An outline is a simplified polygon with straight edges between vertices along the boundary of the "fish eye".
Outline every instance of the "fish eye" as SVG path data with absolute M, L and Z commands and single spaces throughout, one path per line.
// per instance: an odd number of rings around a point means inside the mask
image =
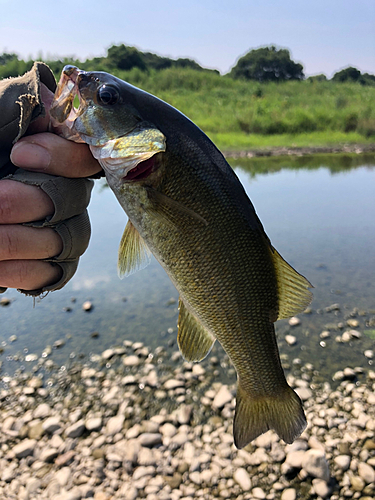
M 116 88 L 107 85 L 103 85 L 98 89 L 97 94 L 97 99 L 99 104 L 106 105 L 113 105 L 117 103 L 119 99 L 119 93 Z

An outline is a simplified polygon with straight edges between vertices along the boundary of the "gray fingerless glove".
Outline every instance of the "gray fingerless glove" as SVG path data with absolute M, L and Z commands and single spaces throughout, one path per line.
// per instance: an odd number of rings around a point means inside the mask
M 48 89 L 54 92 L 56 88 L 56 81 L 51 71 L 48 66 L 41 62 L 35 62 L 31 70 L 22 76 L 15 78 L 0 80 L 0 178 L 4 177 L 10 173 L 14 172 L 16 168 L 11 163 L 9 157 L 12 146 L 17 140 L 25 134 L 27 129 L 31 123 L 41 116 L 45 116 L 45 109 L 41 97 L 40 87 L 41 82 L 46 85 Z
M 80 257 L 86 250 L 90 239 L 91 229 L 89 218 L 86 208 L 90 200 L 91 191 L 94 183 L 87 179 L 73 179 L 53 176 L 46 174 L 25 171 L 20 168 L 14 173 L 5 178 L 40 187 L 51 199 L 55 209 L 54 214 L 41 221 L 29 222 L 22 225 L 39 228 L 46 227 L 53 228 L 61 237 L 63 244 L 63 250 L 58 256 L 43 260 L 59 265 L 63 271 L 61 279 L 56 283 L 38 290 L 29 291 L 19 290 L 28 295 L 36 296 L 43 293 L 60 289 L 72 278 L 76 271 Z
M 21 77 L 8 79 L 0 81 L 0 179 L 4 177 L 27 184 L 37 186 L 48 194 L 54 204 L 55 210 L 54 214 L 44 220 L 25 224 L 34 227 L 51 227 L 59 234 L 63 242 L 63 249 L 60 255 L 54 258 L 45 260 L 59 266 L 62 270 L 62 278 L 56 283 L 38 290 L 27 291 L 19 290 L 28 295 L 37 296 L 45 292 L 61 289 L 73 276 L 78 266 L 79 256 L 83 254 L 89 243 L 91 228 L 86 208 L 89 203 L 93 182 L 87 179 L 71 179 L 25 171 L 17 168 L 10 162 L 9 155 L 13 144 L 24 135 L 29 125 L 39 117 L 45 115 L 45 110 L 40 95 L 40 85 L 42 81 L 54 93 L 56 86 L 53 74 L 45 63 L 36 62 L 31 70 Z M 0 293 L 4 292 L 5 288 L 0 288 Z

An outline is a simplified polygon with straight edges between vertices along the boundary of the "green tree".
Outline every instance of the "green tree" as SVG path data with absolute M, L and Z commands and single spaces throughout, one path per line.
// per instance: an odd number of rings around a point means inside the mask
M 0 65 L 5 65 L 11 61 L 15 60 L 19 59 L 18 58 L 17 54 L 13 53 L 4 53 L 0 54 Z
M 356 68 L 352 67 L 348 67 L 346 68 L 341 70 L 335 73 L 332 78 L 333 81 L 342 82 L 350 81 L 351 82 L 357 82 L 359 81 L 361 77 L 361 72 Z
M 270 46 L 252 50 L 239 59 L 229 74 L 234 78 L 251 80 L 255 80 L 260 82 L 294 80 L 300 80 L 304 79 L 303 66 L 291 60 L 289 50 L 285 49 L 278 49 L 274 46 Z
M 108 63 L 112 66 L 119 69 L 124 70 L 129 70 L 136 67 L 142 70 L 146 70 L 146 66 L 143 53 L 134 47 L 122 45 L 112 46 L 108 49 L 107 56 Z

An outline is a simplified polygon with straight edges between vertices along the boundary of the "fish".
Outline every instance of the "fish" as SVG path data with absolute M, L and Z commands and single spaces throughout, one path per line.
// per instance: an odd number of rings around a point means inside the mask
M 306 428 L 306 420 L 301 400 L 287 382 L 281 365 L 274 326 L 276 320 L 289 317 L 303 311 L 312 300 L 311 283 L 287 263 L 272 245 L 252 204 L 237 176 L 222 154 L 205 134 L 188 118 L 166 102 L 106 72 L 88 72 L 67 65 L 63 70 L 50 112 L 53 129 L 68 139 L 88 144 L 92 153 L 104 170 L 108 184 L 129 218 L 119 247 L 118 268 L 120 276 L 126 276 L 146 266 L 152 253 L 165 270 L 179 293 L 178 345 L 184 359 L 190 362 L 198 362 L 207 357 L 217 339 L 228 355 L 237 373 L 236 405 L 233 426 L 234 445 L 240 449 L 271 428 L 287 443 L 292 443 Z M 73 105 L 76 95 L 79 99 L 79 107 Z

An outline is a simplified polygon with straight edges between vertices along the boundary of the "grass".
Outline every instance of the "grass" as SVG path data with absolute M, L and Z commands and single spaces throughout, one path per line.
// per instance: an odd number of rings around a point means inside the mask
M 375 143 L 375 108 L 372 104 L 375 100 L 375 86 L 364 86 L 354 83 L 296 81 L 261 84 L 254 82 L 234 80 L 228 76 L 185 70 L 168 69 L 163 71 L 146 73 L 138 71 L 121 72 L 117 75 L 170 103 L 189 117 L 210 137 L 220 149 L 230 150 L 284 147 L 299 147 L 334 146 L 348 144 L 364 144 Z
M 242 132 L 210 133 L 207 134 L 219 149 L 227 151 L 281 148 L 291 148 L 298 147 L 302 148 L 356 144 L 371 144 L 375 142 L 375 138 L 370 137 L 366 137 L 356 132 L 347 133 L 338 131 L 325 131 L 323 132 L 315 132 L 296 134 L 276 134 L 272 135 L 250 134 L 246 134 Z

